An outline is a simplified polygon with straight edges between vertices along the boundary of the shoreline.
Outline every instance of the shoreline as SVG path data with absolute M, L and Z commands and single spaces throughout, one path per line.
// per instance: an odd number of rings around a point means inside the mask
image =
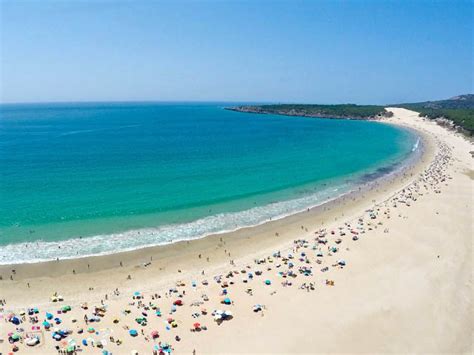
M 320 201 L 315 201 L 305 206 L 300 206 L 292 211 L 280 212 L 271 218 L 262 220 L 256 223 L 247 225 L 243 224 L 233 228 L 215 232 L 206 232 L 186 238 L 154 243 L 145 242 L 141 245 L 129 247 L 121 246 L 117 249 L 88 254 L 63 256 L 59 249 L 57 261 L 53 257 L 47 258 L 23 260 L 18 262 L 0 262 L 0 276 L 5 278 L 4 271 L 10 268 L 15 269 L 22 265 L 31 265 L 35 267 L 45 263 L 72 261 L 78 259 L 85 259 L 107 257 L 115 255 L 121 256 L 127 253 L 138 253 L 142 250 L 150 248 L 163 248 L 178 243 L 184 243 L 214 236 L 226 236 L 247 228 L 258 228 L 259 226 L 312 210 L 333 202 L 337 203 L 341 199 L 352 196 L 360 190 L 364 191 L 374 184 L 383 183 L 394 174 L 411 169 L 423 153 L 423 139 L 416 130 L 410 128 L 397 126 L 398 129 L 409 131 L 419 142 L 421 138 L 421 144 L 417 151 L 411 150 L 402 158 L 387 165 L 383 165 L 367 172 L 361 173 L 357 176 L 338 178 L 339 183 L 344 181 L 350 184 L 349 189 L 339 194 L 325 197 Z M 79 238 L 72 238 L 55 242 L 44 242 L 40 240 L 0 246 L 7 248 L 24 248 L 26 253 L 32 248 L 43 248 L 43 243 L 55 245 L 59 248 L 68 242 L 79 243 L 96 243 L 102 241 L 95 238 L 114 235 L 133 234 L 139 237 L 141 233 L 159 233 L 160 228 L 170 228 L 174 225 L 164 225 L 159 227 L 145 227 L 134 230 L 127 230 L 108 235 L 109 234 Z M 287 200 L 278 201 L 257 207 L 261 208 L 267 208 L 275 204 L 286 204 L 315 197 L 318 193 L 327 191 L 323 190 Z M 203 220 L 209 217 L 219 217 L 217 216 L 209 216 L 196 220 L 178 224 L 175 226 L 186 226 Z M 253 210 L 248 210 L 226 213 L 233 215 Z M 65 245 L 70 249 L 73 245 Z M 130 235 L 126 238 L 133 238 Z M 80 244 L 75 247 L 80 248 Z
M 105 348 L 115 353 L 130 353 L 132 349 L 147 354 L 159 341 L 171 343 L 177 353 L 236 353 L 248 349 L 261 353 L 353 353 L 358 352 L 373 353 L 434 352 L 469 353 L 472 349 L 472 227 L 471 223 L 473 178 L 471 150 L 473 145 L 456 134 L 415 116 L 413 112 L 394 108 L 396 115 L 387 122 L 416 128 L 426 141 L 424 153 L 411 169 L 339 201 L 254 228 L 245 228 L 230 235 L 216 235 L 193 241 L 173 244 L 168 247 L 143 249 L 132 255 L 101 257 L 55 262 L 34 267 L 16 266 L 15 281 L 3 279 L 0 283 L 5 304 L 0 313 L 17 312 L 32 306 L 41 308 L 40 323 L 45 310 L 55 313 L 60 306 L 72 305 L 71 314 L 61 315 L 64 326 L 74 333 L 65 340 L 92 337 L 96 342 L 109 336 L 123 340 L 121 345 L 108 343 Z M 210 315 L 200 314 L 198 321 L 208 329 L 197 333 L 189 330 L 196 321 L 194 304 L 198 301 L 210 311 L 214 309 L 232 310 L 234 318 L 221 324 L 216 323 Z M 82 334 L 84 311 L 78 306 L 84 302 L 106 308 L 106 314 L 96 326 L 97 334 Z M 51 339 L 51 332 L 41 330 L 41 345 L 31 348 L 20 344 L 20 352 L 52 354 L 59 343 Z M 176 327 L 163 326 L 164 320 L 145 308 L 156 303 L 163 311 L 163 317 L 176 318 Z M 147 327 L 137 326 L 134 319 L 145 312 L 149 312 Z M 50 298 L 55 291 L 64 297 L 64 302 L 52 303 Z M 147 332 L 132 338 L 128 333 L 130 327 Z M 85 353 L 96 353 L 101 350 L 89 345 L 80 348 Z M 147 334 L 157 328 L 161 338 L 152 341 Z M 138 290 L 146 297 L 138 302 L 131 296 Z M 223 294 L 232 299 L 232 305 L 222 305 Z M 184 305 L 173 310 L 173 301 L 183 299 Z M 251 310 L 256 303 L 265 306 L 261 313 Z M 247 277 L 247 272 L 258 272 L 262 276 Z M 14 329 L 10 323 L 6 323 L 5 333 Z M 309 276 L 302 273 L 309 268 L 313 271 Z M 0 351 L 11 346 L 0 343 Z M 295 277 L 284 276 L 293 270 Z
M 405 127 L 400 129 L 407 129 L 415 135 L 419 141 L 418 151 L 410 151 L 407 157 L 388 166 L 391 170 L 367 181 L 358 182 L 348 191 L 322 201 L 318 204 L 289 214 L 263 221 L 254 225 L 244 226 L 231 230 L 207 234 L 187 240 L 172 241 L 161 244 L 140 247 L 129 250 L 121 250 L 99 254 L 62 258 L 58 260 L 46 260 L 5 264 L 0 264 L 0 275 L 4 280 L 13 275 L 16 281 L 47 276 L 60 276 L 70 273 L 72 269 L 77 273 L 85 272 L 90 273 L 90 268 L 83 270 L 80 266 L 86 263 L 99 265 L 93 271 L 103 271 L 120 266 L 120 262 L 130 264 L 137 264 L 166 259 L 175 254 L 174 249 L 183 249 L 183 245 L 190 246 L 198 251 L 203 251 L 215 243 L 217 239 L 240 238 L 254 232 L 266 231 L 288 223 L 303 222 L 309 218 L 316 218 L 324 219 L 324 213 L 328 210 L 344 206 L 347 200 L 353 199 L 357 201 L 365 199 L 365 194 L 372 193 L 373 188 L 388 190 L 392 185 L 400 183 L 399 179 L 403 178 L 407 174 L 413 175 L 421 170 L 423 163 L 432 148 L 428 138 L 415 130 Z M 377 174 L 378 170 L 363 175 L 358 179 L 365 179 L 367 175 Z M 208 238 L 213 241 L 197 243 Z M 11 274 L 11 270 L 15 270 L 15 274 Z M 36 243 L 31 241 L 31 245 Z

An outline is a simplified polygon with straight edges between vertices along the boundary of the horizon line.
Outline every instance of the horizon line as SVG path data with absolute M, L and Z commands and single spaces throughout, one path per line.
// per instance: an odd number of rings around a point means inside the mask
M 163 104 L 168 103 L 212 103 L 247 104 L 278 104 L 323 105 L 360 105 L 358 106 L 366 105 L 381 106 L 388 107 L 392 105 L 411 103 L 412 102 L 388 103 L 379 104 L 369 103 L 355 103 L 351 102 L 339 103 L 324 103 L 288 101 L 251 100 L 76 100 L 61 100 L 57 101 L 22 101 L 0 102 L 0 106 L 7 105 L 31 105 L 54 104 L 97 104 L 104 103 L 102 104 L 113 103 L 159 103 Z M 473 95 L 470 93 L 463 94 L 459 94 L 448 97 L 450 98 L 433 99 L 422 101 L 416 101 L 416 103 L 421 102 L 427 102 L 444 100 L 448 100 L 458 96 L 469 95 Z

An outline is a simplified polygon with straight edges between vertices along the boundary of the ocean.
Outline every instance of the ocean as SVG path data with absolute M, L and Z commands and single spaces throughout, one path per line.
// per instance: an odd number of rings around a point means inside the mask
M 90 103 L 62 104 L 12 104 L 0 106 L 0 264 L 30 262 L 110 253 L 190 239 L 258 224 L 304 210 L 352 190 L 369 177 L 375 177 L 406 160 L 417 143 L 417 137 L 410 131 L 376 122 L 322 119 L 251 114 L 225 110 L 226 103 Z

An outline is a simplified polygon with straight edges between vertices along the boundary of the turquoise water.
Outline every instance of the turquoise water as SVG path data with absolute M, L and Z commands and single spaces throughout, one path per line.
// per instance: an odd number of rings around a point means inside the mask
M 94 103 L 82 104 L 0 105 L 0 263 L 20 262 L 105 253 L 199 237 L 203 235 L 261 223 L 317 204 L 351 189 L 365 176 L 404 159 L 412 149 L 416 137 L 411 133 L 381 123 L 248 114 L 224 110 L 223 105 L 211 104 Z

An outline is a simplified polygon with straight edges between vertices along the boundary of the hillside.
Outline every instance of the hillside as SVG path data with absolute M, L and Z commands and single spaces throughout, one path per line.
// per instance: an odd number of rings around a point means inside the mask
M 465 95 L 461 95 L 445 100 L 421 102 L 417 103 L 411 103 L 392 105 L 396 107 L 401 107 L 416 111 L 420 113 L 420 116 L 424 116 L 433 119 L 446 119 L 453 122 L 455 126 L 460 128 L 470 135 L 474 134 L 474 94 L 467 94 Z
M 275 104 L 273 105 L 259 105 L 245 106 L 229 107 L 225 109 L 243 112 L 265 114 L 273 114 L 293 116 L 345 119 L 356 119 L 360 120 L 367 119 L 373 119 L 378 116 L 387 115 L 388 113 L 383 106 L 369 105 L 341 104 L 343 105 L 324 105 L 302 104 Z

